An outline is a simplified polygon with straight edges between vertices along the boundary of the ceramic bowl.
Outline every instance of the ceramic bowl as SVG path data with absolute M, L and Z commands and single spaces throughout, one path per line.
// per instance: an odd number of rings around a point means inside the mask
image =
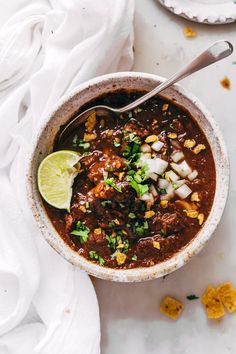
M 126 72 L 106 75 L 96 78 L 81 85 L 75 89 L 68 95 L 62 98 L 47 116 L 34 139 L 34 141 L 29 159 L 27 178 L 27 191 L 29 203 L 39 228 L 47 242 L 63 257 L 74 265 L 86 271 L 93 276 L 108 280 L 127 282 L 143 281 L 160 277 L 172 272 L 185 264 L 204 247 L 216 228 L 221 218 L 227 198 L 229 179 L 229 166 L 226 148 L 221 134 L 218 125 L 207 110 L 198 99 L 184 89 L 180 85 L 175 85 L 162 92 L 162 96 L 175 101 L 190 111 L 204 132 L 207 137 L 213 153 L 216 169 L 216 190 L 212 209 L 208 218 L 199 232 L 191 242 L 169 259 L 151 267 L 147 268 L 138 268 L 126 270 L 113 269 L 99 266 L 84 258 L 70 248 L 63 240 L 56 231 L 47 215 L 37 188 L 36 175 L 38 167 L 42 159 L 48 154 L 52 152 L 55 137 L 61 126 L 71 119 L 81 106 L 93 99 L 102 94 L 121 89 L 151 90 L 165 79 L 158 76 L 142 73 Z

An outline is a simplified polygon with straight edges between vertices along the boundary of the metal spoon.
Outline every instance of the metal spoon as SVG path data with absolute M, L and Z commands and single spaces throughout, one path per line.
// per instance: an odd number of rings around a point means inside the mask
M 151 91 L 129 104 L 124 107 L 118 108 L 114 108 L 107 106 L 99 105 L 101 106 L 95 106 L 81 113 L 68 123 L 60 133 L 58 137 L 57 144 L 61 143 L 66 140 L 66 139 L 74 129 L 75 129 L 89 117 L 92 113 L 96 112 L 97 115 L 108 116 L 113 115 L 119 116 L 123 113 L 132 110 L 171 85 L 196 72 L 232 54 L 233 50 L 233 46 L 230 42 L 221 40 L 216 42 L 212 45 L 205 51 L 195 58 L 188 64 L 182 69 L 166 80 Z

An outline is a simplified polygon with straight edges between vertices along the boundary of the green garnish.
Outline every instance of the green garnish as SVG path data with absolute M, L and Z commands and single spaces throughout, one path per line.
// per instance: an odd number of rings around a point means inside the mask
M 191 301 L 191 300 L 195 300 L 199 299 L 199 297 L 193 294 L 189 294 L 191 295 L 186 296 L 187 299 Z
M 108 242 L 108 247 L 114 250 L 116 249 L 117 239 L 116 237 L 106 235 L 106 239 Z
M 164 229 L 161 229 L 160 232 L 161 237 L 162 236 L 166 236 L 166 233 Z
M 82 244 L 87 242 L 90 230 L 83 222 L 79 221 L 77 221 L 75 229 L 71 231 L 71 234 L 80 237 L 80 243 Z
M 126 207 L 125 206 L 123 203 L 119 202 L 119 206 L 122 208 Z
M 131 118 L 132 118 L 132 111 L 130 112 L 128 112 L 128 117 Z
M 131 259 L 131 260 L 136 261 L 137 261 L 137 255 L 133 255 Z
M 232 64 L 236 65 L 236 61 L 233 61 Z M 234 2 L 236 5 L 236 0 Z
M 104 183 L 109 186 L 113 188 L 119 192 L 122 193 L 122 189 L 121 186 L 117 185 L 114 181 L 114 178 L 111 178 L 104 180 Z
M 147 191 L 148 193 L 149 187 L 147 184 L 141 185 L 143 184 L 138 183 L 134 180 L 130 181 L 130 186 L 134 189 L 135 189 L 136 192 L 138 196 L 141 196 L 144 195 Z
M 86 141 L 81 140 L 78 145 L 78 146 L 83 148 L 84 150 L 88 150 L 90 146 L 90 143 L 88 142 L 84 142 Z
M 129 142 L 127 146 L 125 148 L 122 154 L 129 162 L 134 162 L 138 160 L 140 156 L 141 150 L 141 139 L 135 133 L 131 133 L 127 134 L 126 131 L 124 131 L 125 137 L 124 139 Z
M 128 215 L 129 218 L 131 219 L 135 219 L 136 217 L 136 215 L 132 212 L 131 211 Z
M 146 234 L 146 233 L 149 229 L 149 226 L 147 221 L 137 221 L 134 225 L 134 231 L 138 236 L 142 236 Z
M 115 147 L 119 147 L 121 145 L 120 142 L 119 142 L 115 140 L 114 141 L 114 145 Z
M 160 188 L 162 189 L 158 188 L 158 192 L 161 194 L 167 194 L 166 189 L 164 188 Z
M 110 200 L 105 200 L 101 202 L 102 206 L 105 207 L 108 205 L 111 205 L 112 203 L 112 201 Z
M 85 205 L 86 208 L 88 209 L 90 205 L 89 202 L 86 202 Z
M 117 185 L 115 182 L 113 177 L 109 178 L 108 177 L 108 172 L 106 171 L 103 172 L 104 182 L 105 184 L 113 188 L 119 192 L 122 193 L 122 189 L 121 186 Z
M 94 260 L 98 260 L 99 264 L 103 266 L 105 263 L 104 257 L 103 259 L 102 257 L 98 255 L 96 251 L 89 251 L 89 254 L 90 258 Z
M 127 238 L 125 241 L 124 239 L 123 245 L 124 243 L 124 248 L 123 249 L 124 253 L 128 252 L 129 248 L 129 242 Z

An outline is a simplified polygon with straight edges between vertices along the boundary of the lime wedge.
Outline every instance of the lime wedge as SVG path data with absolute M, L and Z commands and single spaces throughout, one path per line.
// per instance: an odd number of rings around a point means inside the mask
M 80 166 L 79 161 L 81 157 L 78 153 L 68 150 L 62 150 L 53 153 L 47 156 L 41 163 L 38 169 L 38 177 L 37 175 L 38 186 L 40 193 L 46 202 L 56 208 L 61 209 L 66 209 L 69 211 L 70 207 L 70 203 L 72 195 L 72 187 L 74 180 L 78 173 Z

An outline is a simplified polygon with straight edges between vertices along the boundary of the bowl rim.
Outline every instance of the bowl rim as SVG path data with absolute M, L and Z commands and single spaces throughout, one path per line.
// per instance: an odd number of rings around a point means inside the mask
M 25 178 L 28 205 L 44 238 L 58 253 L 71 263 L 88 272 L 89 274 L 102 279 L 123 282 L 136 282 L 154 279 L 164 276 L 183 266 L 195 255 L 199 253 L 211 237 L 221 219 L 227 199 L 229 187 L 229 161 L 226 146 L 221 132 L 217 123 L 210 113 L 197 97 L 178 84 L 173 85 L 172 88 L 190 101 L 203 115 L 210 125 L 220 148 L 220 155 L 224 162 L 221 166 L 221 173 L 224 178 L 224 183 L 218 192 L 221 203 L 217 210 L 215 210 L 212 216 L 215 203 L 215 198 L 209 215 L 204 226 L 192 240 L 183 248 L 176 253 L 170 258 L 153 266 L 145 268 L 141 267 L 129 269 L 118 269 L 103 267 L 86 259 L 71 248 L 65 242 L 60 236 L 52 225 L 50 220 L 45 211 L 42 207 L 38 206 L 36 198 L 33 188 L 33 183 L 32 167 L 34 163 L 34 156 L 38 147 L 38 141 L 50 121 L 57 110 L 77 94 L 88 88 L 97 84 L 101 84 L 116 79 L 129 78 L 143 79 L 160 82 L 166 79 L 157 75 L 140 72 L 119 72 L 104 75 L 94 78 L 81 84 L 65 95 L 45 114 L 46 118 L 39 125 L 38 129 L 33 135 L 31 149 L 28 151 Z M 215 162 L 216 170 L 217 166 Z

